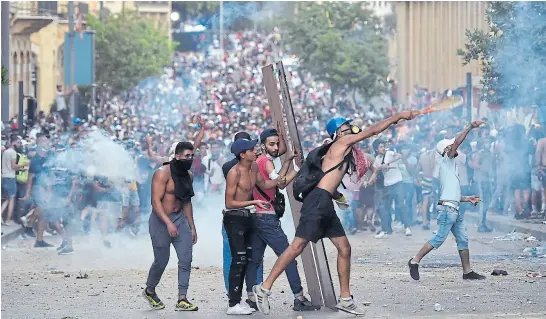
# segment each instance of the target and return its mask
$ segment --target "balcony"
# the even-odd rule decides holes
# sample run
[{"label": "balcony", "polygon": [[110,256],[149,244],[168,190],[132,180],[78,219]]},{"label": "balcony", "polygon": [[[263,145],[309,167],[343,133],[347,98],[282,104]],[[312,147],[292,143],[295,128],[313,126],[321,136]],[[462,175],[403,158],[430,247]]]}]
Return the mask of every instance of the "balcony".
[{"label": "balcony", "polygon": [[56,2],[45,2],[45,3],[37,1],[12,1],[10,3],[11,23],[10,32],[15,35],[29,35],[38,31],[49,24],[56,19],[58,19],[57,8]]}]

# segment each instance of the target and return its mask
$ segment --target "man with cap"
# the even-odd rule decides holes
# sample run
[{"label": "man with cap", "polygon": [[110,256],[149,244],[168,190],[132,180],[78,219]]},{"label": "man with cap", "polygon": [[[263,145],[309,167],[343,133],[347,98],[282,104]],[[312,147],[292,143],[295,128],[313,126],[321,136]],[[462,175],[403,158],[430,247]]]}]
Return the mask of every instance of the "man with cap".
[{"label": "man with cap", "polygon": [[[248,268],[248,274],[249,282],[254,282],[257,268],[262,264],[265,250],[268,245],[279,257],[288,247],[289,243],[287,237],[280,225],[280,220],[273,207],[263,208],[256,206],[256,214],[253,214],[253,236],[251,241],[252,245],[252,259],[249,263]],[[284,189],[296,176],[298,171],[294,170],[287,172],[295,155],[288,155],[278,173],[275,169],[273,160],[279,156],[279,150],[286,145],[283,137],[279,136],[277,129],[267,128],[260,135],[260,146],[262,150],[262,154],[257,158],[256,163],[258,167],[258,174],[262,176],[265,180],[280,179],[281,183],[277,188]],[[317,308],[310,303],[303,294],[303,289],[297,267],[297,263],[294,259],[286,268],[286,273],[294,298],[293,311],[304,311],[317,310]],[[253,191],[253,198],[271,203],[275,199],[277,186],[270,189],[262,189],[256,186]],[[247,291],[250,300],[246,302],[252,307],[257,310],[257,308],[252,290],[252,286],[247,286]]]},{"label": "man with cap", "polygon": [[[223,250],[223,272],[226,291],[229,296],[229,275],[231,264],[232,257],[229,242],[226,231],[224,226],[222,224]],[[225,178],[227,181],[227,176],[230,170],[237,164],[239,160],[235,156],[233,158],[222,165],[222,170]],[[259,282],[263,281],[263,261],[257,269],[256,276],[256,282],[246,283],[251,287]],[[246,132],[239,132],[234,135],[234,141],[241,139],[251,140],[251,136]],[[249,298],[246,302],[251,306],[252,302]],[[283,151],[283,155],[286,151],[286,147]]]},{"label": "man with cap", "polygon": [[[255,164],[256,156],[256,147],[258,140],[237,139],[231,147],[231,152],[238,158],[238,163],[227,173],[225,200],[226,208],[223,212],[223,222],[230,246],[232,259],[229,276],[229,307],[227,311],[227,315],[244,315],[251,314],[254,310],[246,303],[240,303],[241,299],[243,282],[247,274],[247,265],[252,259],[252,224],[251,207],[256,206],[262,209],[270,208],[270,204],[264,200],[252,200],[252,192],[255,186],[265,189],[269,189],[281,184],[281,179],[265,180],[258,172],[258,168]],[[247,284],[252,284],[247,276]]]},{"label": "man with cap", "polygon": [[[357,315],[365,315],[364,311],[357,306],[352,297],[349,284],[351,257],[351,248],[341,223],[333,205],[333,199],[341,199],[337,190],[346,173],[355,171],[355,162],[353,156],[353,146],[363,140],[382,132],[402,119],[409,120],[413,119],[417,114],[416,112],[404,111],[371,126],[365,131],[361,131],[358,127],[350,125],[351,120],[342,118],[334,118],[327,123],[326,130],[334,142],[328,144],[326,154],[320,159],[321,169],[325,174],[311,191],[304,195],[300,220],[292,243],[277,260],[268,277],[262,284],[253,287],[259,310],[265,314],[269,314],[270,310],[269,300],[270,292],[274,282],[292,261],[303,252],[306,245],[311,241],[315,243],[322,238],[329,238],[337,249],[338,253],[337,265],[340,283],[340,300],[336,308],[343,311]],[[308,157],[306,161],[314,161],[317,159]]]},{"label": "man with cap", "polygon": [[408,265],[410,269],[410,275],[415,281],[420,279],[418,267],[421,260],[425,256],[433,249],[441,246],[451,231],[455,237],[463,269],[463,279],[474,280],[485,279],[485,276],[476,273],[471,269],[469,260],[468,237],[466,229],[464,225],[464,214],[459,210],[461,202],[469,202],[476,206],[480,200],[479,196],[461,196],[461,189],[457,165],[454,158],[458,156],[457,150],[468,134],[471,130],[479,127],[485,123],[481,121],[475,121],[454,139],[444,139],[439,142],[436,147],[436,151],[440,156],[437,164],[439,172],[440,188],[440,194],[438,204],[438,218],[437,216],[438,229],[436,233],[421,249],[415,256],[408,261]]}]

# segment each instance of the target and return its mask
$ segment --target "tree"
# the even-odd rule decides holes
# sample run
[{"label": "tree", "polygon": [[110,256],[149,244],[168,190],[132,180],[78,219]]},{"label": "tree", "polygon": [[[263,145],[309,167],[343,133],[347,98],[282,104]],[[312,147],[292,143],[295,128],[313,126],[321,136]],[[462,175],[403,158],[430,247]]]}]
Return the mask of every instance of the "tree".
[{"label": "tree", "polygon": [[8,85],[9,83],[9,78],[7,70],[8,69],[3,66],[1,66],[1,85]]},{"label": "tree", "polygon": [[296,54],[302,68],[310,72],[319,79],[329,83],[333,91],[346,87],[357,90],[364,98],[370,98],[386,91],[387,87],[383,84],[389,72],[388,66],[387,43],[380,25],[380,20],[358,2],[332,2],[316,3],[296,3],[297,13],[292,20],[286,21],[283,27],[284,38],[292,53]]},{"label": "tree", "polygon": [[220,2],[216,1],[173,1],[172,3],[173,11],[179,12],[181,16],[181,20],[185,20],[190,18],[199,19],[204,18],[208,19],[217,12]]},{"label": "tree", "polygon": [[481,30],[466,30],[467,42],[464,49],[458,50],[458,53],[462,58],[465,65],[474,60],[479,61],[482,67],[483,77],[481,84],[483,85],[482,94],[483,99],[493,104],[501,105],[505,107],[524,106],[529,106],[540,103],[544,104],[546,97],[546,2],[489,2],[486,15],[489,26],[488,32]]},{"label": "tree", "polygon": [[98,18],[91,15],[87,17],[88,26],[96,31],[95,39],[96,59],[96,81],[99,86],[106,84],[116,93],[132,88],[143,79],[159,74],[163,67],[170,64],[174,50],[174,45],[167,35],[162,33],[154,27],[153,23],[134,12],[125,12],[115,15],[109,15],[102,24]]}]

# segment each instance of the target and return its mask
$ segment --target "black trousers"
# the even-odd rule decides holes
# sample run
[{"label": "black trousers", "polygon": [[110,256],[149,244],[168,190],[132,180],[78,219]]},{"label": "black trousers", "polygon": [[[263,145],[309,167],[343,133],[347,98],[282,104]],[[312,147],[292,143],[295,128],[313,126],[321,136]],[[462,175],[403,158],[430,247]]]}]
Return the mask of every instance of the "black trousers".
[{"label": "black trousers", "polygon": [[229,306],[232,307],[239,303],[241,299],[243,289],[243,285],[247,270],[247,267],[252,255],[252,246],[251,242],[253,223],[251,215],[243,216],[235,216],[230,214],[230,212],[226,212],[223,218],[223,222],[229,242],[232,259],[230,268],[228,281],[229,283]]}]

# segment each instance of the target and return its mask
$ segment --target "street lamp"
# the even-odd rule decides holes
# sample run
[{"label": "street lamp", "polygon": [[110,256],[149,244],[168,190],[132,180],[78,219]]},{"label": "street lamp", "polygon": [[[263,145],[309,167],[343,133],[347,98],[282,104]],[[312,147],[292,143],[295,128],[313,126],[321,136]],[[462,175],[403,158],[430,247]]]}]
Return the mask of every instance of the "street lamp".
[{"label": "street lamp", "polygon": [[175,11],[176,12],[171,12],[170,17],[171,21],[174,22],[178,21],[180,17],[179,13]]}]

